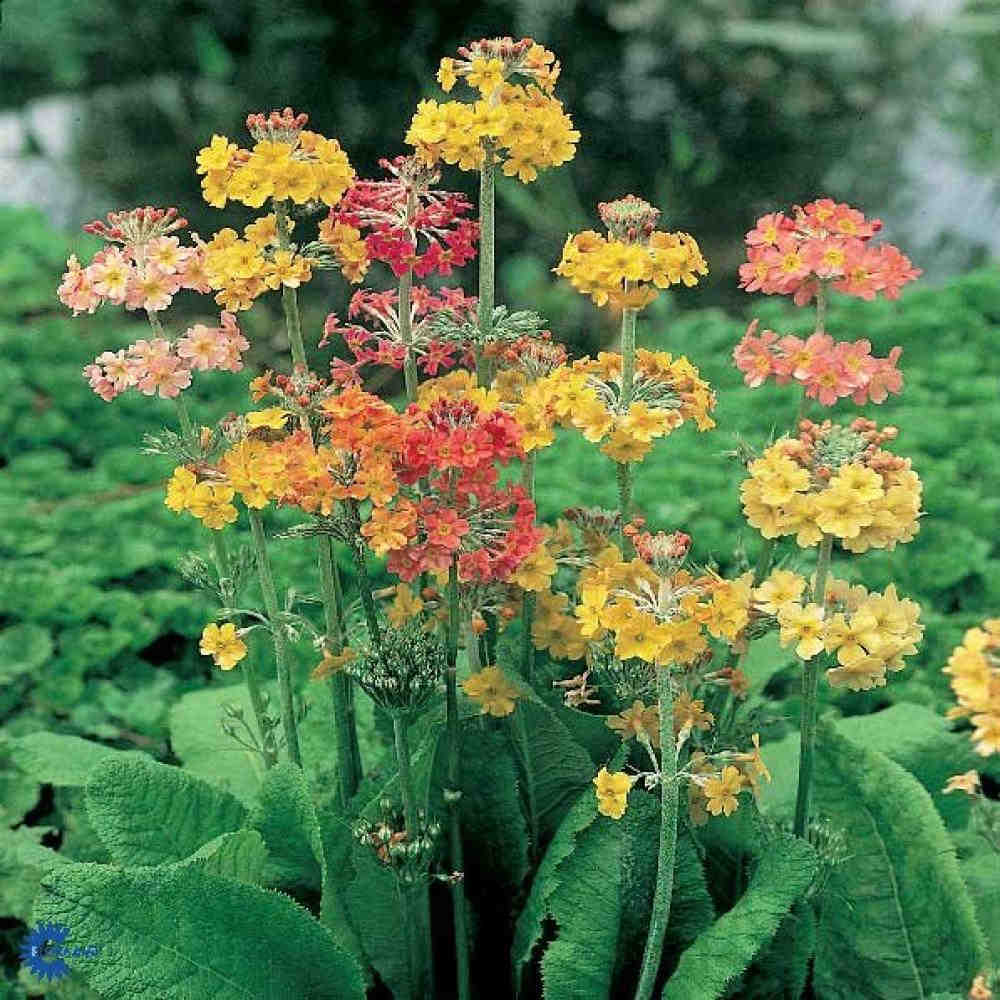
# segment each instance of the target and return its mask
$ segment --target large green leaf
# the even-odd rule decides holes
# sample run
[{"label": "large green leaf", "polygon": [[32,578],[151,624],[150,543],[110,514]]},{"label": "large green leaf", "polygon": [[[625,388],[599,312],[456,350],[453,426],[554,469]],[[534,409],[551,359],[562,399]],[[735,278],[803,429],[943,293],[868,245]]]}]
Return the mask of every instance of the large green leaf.
[{"label": "large green leaf", "polygon": [[816,944],[816,919],[813,907],[807,900],[797,904],[782,922],[769,946],[760,953],[739,987],[740,1000],[801,1000],[807,982]]},{"label": "large green leaf", "polygon": [[63,856],[40,843],[38,839],[45,831],[41,828],[20,827],[16,830],[0,829],[0,914],[28,921],[41,878],[49,870],[67,862]]},{"label": "large green leaf", "polygon": [[90,985],[109,1000],[190,1000],[207,996],[217,1000],[266,1000],[287,997],[308,997],[312,1000],[348,1000],[365,996],[362,972],[355,959],[337,944],[329,932],[286,896],[213,875],[194,866],[128,870],[90,864],[67,865],[43,878],[34,919],[65,923],[73,929],[74,939],[101,946],[99,959],[80,966]]},{"label": "large green leaf", "polygon": [[183,860],[215,837],[238,829],[246,821],[246,810],[238,800],[221,789],[178,768],[145,759],[105,759],[91,771],[86,788],[87,811],[92,825],[116,862],[126,865],[152,865]]},{"label": "large green leaf", "polygon": [[84,786],[90,771],[98,764],[109,759],[151,760],[148,755],[140,751],[121,751],[75,736],[45,732],[38,732],[6,741],[11,758],[18,767],[37,781],[60,787]]},{"label": "large green leaf", "polygon": [[177,866],[194,866],[205,872],[252,884],[262,884],[268,859],[267,849],[260,834],[254,830],[239,830],[229,833],[224,833],[205,844],[189,857],[177,862]]},{"label": "large green leaf", "polygon": [[247,719],[253,719],[253,711],[244,685],[228,685],[189,693],[183,696],[170,710],[169,727],[172,749],[188,771],[227,790],[249,807],[254,801],[265,772],[260,755],[241,746],[223,732],[220,727],[223,705],[231,703],[242,709]]},{"label": "large green leaf", "polygon": [[959,871],[954,849],[926,791],[912,775],[880,753],[855,744],[824,723],[820,730],[815,778],[815,811],[846,833],[849,859],[834,869],[821,911],[814,975],[814,991],[823,1000],[846,1000],[863,995],[871,1000],[909,1000],[965,984],[987,963],[986,944],[974,918],[973,906]]},{"label": "large green leaf", "polygon": [[805,895],[817,872],[817,858],[811,847],[800,839],[784,836],[772,842],[761,858],[747,890],[734,907],[700,935],[683,954],[662,995],[665,1000],[715,1000],[724,995],[728,986],[740,976],[762,949],[766,947],[793,906]]}]

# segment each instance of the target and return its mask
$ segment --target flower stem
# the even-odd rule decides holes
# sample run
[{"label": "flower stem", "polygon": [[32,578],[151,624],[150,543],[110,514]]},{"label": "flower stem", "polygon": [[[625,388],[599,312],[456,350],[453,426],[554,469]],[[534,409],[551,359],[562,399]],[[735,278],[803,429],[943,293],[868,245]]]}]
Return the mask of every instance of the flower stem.
[{"label": "flower stem", "polygon": [[[805,839],[808,823],[812,777],[814,766],[815,743],[818,708],[818,686],[819,668],[818,657],[814,656],[805,662],[803,677],[803,696],[800,725],[801,738],[799,771],[794,824],[794,833]],[[833,536],[825,533],[820,544],[815,581],[811,599],[823,609],[832,548]]]},{"label": "flower stem", "polygon": [[476,351],[477,382],[481,386],[487,386],[490,381],[489,363],[482,351],[492,338],[495,290],[495,158],[493,144],[489,139],[483,142],[484,158],[480,173],[480,187],[479,218],[480,226],[478,312],[478,321],[480,341]]},{"label": "flower stem", "polygon": [[349,499],[344,502],[354,527],[354,538],[350,545],[357,571],[361,601],[372,644],[377,648],[381,646],[381,633],[369,575],[367,569],[360,533],[360,516],[357,500]]},{"label": "flower stem", "polygon": [[[350,711],[349,700],[349,678],[341,671],[330,676],[330,684],[337,748],[338,787],[341,807],[346,810],[357,789],[359,776],[355,768],[354,746],[357,740],[353,716]],[[339,586],[335,579],[339,574],[334,561],[332,543],[329,535],[317,535],[318,560],[321,582],[327,639],[335,655],[342,653],[344,646],[343,620]]]},{"label": "flower stem", "polygon": [[460,732],[457,697],[457,654],[459,630],[459,598],[457,560],[453,559],[449,568],[448,597],[449,612],[447,638],[446,699],[446,723],[448,743],[447,772],[448,786],[445,790],[445,799],[449,806],[450,862],[453,878],[451,886],[455,934],[458,993],[460,1000],[466,1000],[470,997],[469,950],[466,907],[463,879],[464,869],[460,817]]},{"label": "flower stem", "polygon": [[670,912],[674,875],[677,823],[676,747],[673,730],[672,689],[669,668],[659,668],[657,672],[660,724],[661,764],[660,768],[661,814],[657,876],[652,911],[639,982],[635,996],[636,1000],[651,1000],[662,956],[662,951]]},{"label": "flower stem", "polygon": [[771,539],[765,539],[758,563],[755,569],[752,584],[754,588],[759,587],[770,571],[777,542],[776,538]]},{"label": "flower stem", "polygon": [[[296,289],[282,285],[282,300],[290,349],[294,365],[306,367],[307,363],[301,331],[301,322],[298,306]],[[287,201],[274,199],[275,219],[279,248],[286,251],[290,249],[290,242],[288,230],[288,210]]]},{"label": "flower stem", "polygon": [[[623,415],[627,413],[631,404],[634,390],[637,310],[625,308],[622,314],[621,343],[622,359],[622,383],[620,401],[620,410]],[[628,521],[632,502],[632,470],[629,463],[617,463],[616,467],[619,498],[619,506],[622,529]],[[629,281],[625,282],[625,291],[629,291]],[[623,549],[626,541],[623,533],[622,538]]]},{"label": "flower stem", "polygon": [[[523,676],[529,684],[533,683],[535,652],[532,637],[532,629],[536,604],[536,594],[531,591],[525,591],[522,600],[522,623],[523,627],[521,664]],[[522,467],[522,485],[529,497],[534,499],[535,485],[535,453],[532,451],[525,454]]]},{"label": "flower stem", "polygon": [[295,715],[288,644],[287,639],[278,620],[280,608],[267,548],[267,541],[259,511],[248,507],[248,512],[256,558],[257,568],[266,611],[273,630],[282,724],[289,756],[293,763],[301,767],[301,759]]},{"label": "flower stem", "polygon": [[190,416],[187,404],[182,394],[178,394],[175,398],[175,401],[183,437],[193,439],[194,435],[194,426]]},{"label": "flower stem", "polygon": [[[405,345],[404,372],[405,385],[408,402],[412,403],[416,401],[418,388],[418,374],[412,346],[411,306],[411,294],[413,271],[411,265],[399,279],[398,295],[399,328],[401,341]],[[416,246],[416,235],[413,231],[413,221],[417,207],[416,193],[411,189],[407,192],[406,225],[410,232],[414,247]]]}]

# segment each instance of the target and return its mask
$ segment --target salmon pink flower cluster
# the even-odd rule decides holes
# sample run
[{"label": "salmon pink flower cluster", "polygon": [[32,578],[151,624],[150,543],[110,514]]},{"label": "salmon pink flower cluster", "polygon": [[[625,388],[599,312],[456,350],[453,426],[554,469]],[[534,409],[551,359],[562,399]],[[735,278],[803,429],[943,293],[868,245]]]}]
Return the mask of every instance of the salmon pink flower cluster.
[{"label": "salmon pink flower cluster", "polygon": [[101,237],[111,245],[97,253],[85,268],[73,254],[67,262],[67,270],[58,289],[59,300],[77,315],[82,312],[93,313],[103,302],[154,312],[166,310],[179,290],[188,289],[203,292],[208,290],[200,248],[182,246],[178,237],[170,234],[188,225],[175,208],[161,209],[146,207],[107,214],[108,223],[96,220],[84,226],[84,231]]},{"label": "salmon pink flower cluster", "polygon": [[242,354],[250,347],[232,313],[222,312],[217,328],[196,323],[174,342],[162,336],[139,341],[117,352],[105,351],[83,369],[83,373],[95,393],[108,402],[132,387],[145,395],[173,398],[191,385],[191,372],[213,370],[237,372],[243,369]]},{"label": "salmon pink flower cluster", "polygon": [[367,259],[385,262],[398,278],[411,270],[419,279],[435,273],[446,276],[475,258],[479,230],[478,223],[466,217],[473,205],[461,194],[435,190],[431,187],[441,178],[439,173],[416,158],[400,157],[378,161],[391,177],[385,181],[363,180],[354,183],[320,228],[321,239],[339,225],[366,232],[364,243]]},{"label": "salmon pink flower cluster", "polygon": [[779,211],[762,216],[746,236],[747,260],[740,268],[740,287],[749,292],[790,295],[798,305],[805,305],[813,299],[822,284],[829,283],[837,291],[870,301],[880,294],[890,299],[897,298],[903,286],[922,274],[898,248],[890,244],[873,245],[870,241],[883,227],[880,219],[869,220],[859,210],[823,197],[793,210],[789,216]]},{"label": "salmon pink flower cluster", "polygon": [[832,406],[838,399],[851,397],[856,404],[883,403],[890,394],[900,394],[904,378],[896,366],[903,348],[893,347],[886,358],[874,357],[870,341],[862,339],[853,342],[837,341],[828,334],[818,331],[804,340],[791,335],[781,336],[769,328],[757,333],[759,321],[754,319],[732,353],[734,361],[748,387],[756,388],[772,377],[779,386],[794,381],[804,386],[805,395],[825,406]]},{"label": "salmon pink flower cluster", "polygon": [[417,285],[409,291],[409,345],[404,340],[400,320],[398,290],[379,292],[359,290],[352,296],[348,310],[348,319],[363,317],[375,330],[353,323],[343,326],[335,313],[327,315],[321,347],[335,334],[341,335],[354,357],[353,363],[335,358],[331,363],[331,372],[335,381],[343,385],[360,384],[359,369],[368,363],[402,369],[411,351],[420,370],[433,377],[441,370],[472,362],[470,348],[432,335],[432,320],[437,313],[445,311],[462,321],[474,323],[478,299],[466,296],[460,288],[441,288],[435,293],[425,286]]}]

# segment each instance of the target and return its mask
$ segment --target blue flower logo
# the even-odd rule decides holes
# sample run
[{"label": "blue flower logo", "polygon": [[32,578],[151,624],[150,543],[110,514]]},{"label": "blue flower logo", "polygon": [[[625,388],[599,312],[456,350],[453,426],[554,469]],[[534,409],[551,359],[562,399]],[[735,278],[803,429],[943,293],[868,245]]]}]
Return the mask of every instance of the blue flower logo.
[{"label": "blue flower logo", "polygon": [[[70,973],[70,966],[60,957],[48,954],[50,945],[62,945],[69,936],[70,930],[66,925],[45,922],[30,930],[22,943],[20,953],[22,963],[38,978],[48,980],[60,979]],[[62,949],[56,949],[57,954]]]}]

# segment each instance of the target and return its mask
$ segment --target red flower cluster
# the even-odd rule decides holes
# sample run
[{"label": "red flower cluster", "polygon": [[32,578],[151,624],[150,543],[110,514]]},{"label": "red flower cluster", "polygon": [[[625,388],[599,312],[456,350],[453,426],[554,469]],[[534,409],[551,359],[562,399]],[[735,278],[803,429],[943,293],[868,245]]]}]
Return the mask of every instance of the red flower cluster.
[{"label": "red flower cluster", "polygon": [[838,399],[850,396],[856,404],[862,405],[868,402],[883,403],[889,394],[898,394],[902,390],[903,376],[896,366],[903,348],[894,346],[886,359],[872,356],[870,341],[838,342],[826,333],[815,333],[805,340],[792,336],[779,337],[774,331],[766,330],[757,335],[758,320],[754,319],[749,325],[743,339],[734,347],[733,357],[737,368],[744,373],[745,384],[754,389],[773,376],[780,386],[794,380],[805,386],[805,394],[826,406],[833,405]]},{"label": "red flower cluster", "polygon": [[[453,267],[459,267],[475,258],[479,230],[478,223],[465,217],[473,206],[462,194],[433,191],[431,185],[439,180],[439,175],[413,157],[398,157],[392,160],[382,159],[379,164],[390,174],[391,179],[382,181],[358,180],[345,194],[336,208],[331,210],[328,221],[333,224],[340,223],[368,232],[364,240],[368,257],[388,264],[398,278],[412,268],[414,274],[422,278],[433,273],[450,276]],[[426,240],[426,249],[419,251],[420,236]]]},{"label": "red flower cluster", "polygon": [[364,534],[389,554],[388,568],[408,582],[424,571],[445,571],[456,555],[460,580],[468,582],[507,581],[544,537],[535,524],[535,505],[520,485],[499,488],[496,464],[523,455],[520,443],[523,431],[514,419],[502,409],[487,413],[470,400],[439,399],[425,411],[414,405],[406,412],[411,422],[400,449],[397,472],[402,483],[420,487],[416,501],[400,500],[392,511],[375,509],[371,524],[365,526]]},{"label": "red flower cluster", "polygon": [[890,244],[872,246],[869,241],[883,226],[880,220],[869,220],[858,210],[830,199],[819,199],[803,207],[795,206],[791,217],[779,212],[763,216],[746,236],[747,260],[740,268],[740,286],[749,292],[792,295],[797,305],[804,305],[814,297],[821,282],[831,282],[833,289],[871,301],[880,293],[891,299],[897,298],[903,285],[922,274],[899,249]]},{"label": "red flower cluster", "polygon": [[[342,325],[335,313],[328,314],[324,327],[324,336],[319,346],[323,347],[334,334],[340,334],[356,359],[351,363],[335,358],[331,363],[331,375],[336,382],[343,385],[358,385],[362,381],[358,370],[367,363],[402,369],[407,351],[400,329],[397,291],[378,292],[359,290],[353,295],[349,305],[348,319],[363,317],[374,326],[374,330],[355,324]],[[430,322],[437,311],[446,310],[470,322],[475,320],[477,299],[466,296],[460,288],[441,288],[435,293],[425,286],[419,285],[411,288],[410,305],[410,349],[415,354],[417,366],[433,378],[440,370],[471,362],[471,352],[459,344],[437,339],[431,335]]]}]

